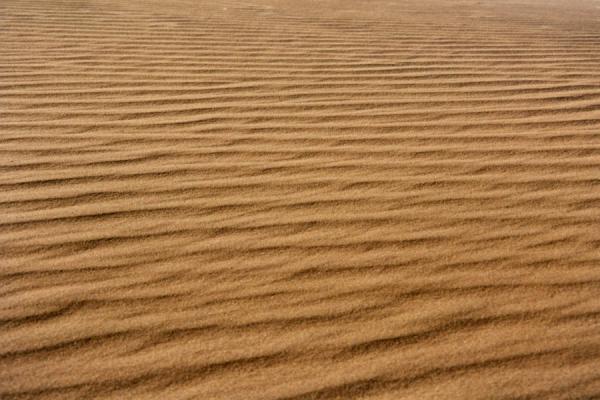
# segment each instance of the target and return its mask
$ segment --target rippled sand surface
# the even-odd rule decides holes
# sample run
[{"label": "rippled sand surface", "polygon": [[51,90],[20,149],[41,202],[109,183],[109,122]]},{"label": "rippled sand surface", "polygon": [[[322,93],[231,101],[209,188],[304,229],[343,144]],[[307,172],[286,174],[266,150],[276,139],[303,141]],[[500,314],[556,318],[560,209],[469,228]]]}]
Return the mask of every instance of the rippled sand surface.
[{"label": "rippled sand surface", "polygon": [[593,0],[344,0],[1,0],[0,5],[0,399],[188,399],[213,400],[404,399],[600,399],[600,2]]}]

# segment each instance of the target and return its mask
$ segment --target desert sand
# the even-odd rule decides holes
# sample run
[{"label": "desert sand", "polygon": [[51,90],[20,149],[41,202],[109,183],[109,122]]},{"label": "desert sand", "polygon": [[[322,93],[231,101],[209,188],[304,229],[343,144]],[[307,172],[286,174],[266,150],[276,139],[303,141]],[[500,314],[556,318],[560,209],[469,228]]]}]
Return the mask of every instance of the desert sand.
[{"label": "desert sand", "polygon": [[563,0],[1,0],[0,5],[0,399],[182,399],[256,400],[363,399],[600,399],[600,0]]}]

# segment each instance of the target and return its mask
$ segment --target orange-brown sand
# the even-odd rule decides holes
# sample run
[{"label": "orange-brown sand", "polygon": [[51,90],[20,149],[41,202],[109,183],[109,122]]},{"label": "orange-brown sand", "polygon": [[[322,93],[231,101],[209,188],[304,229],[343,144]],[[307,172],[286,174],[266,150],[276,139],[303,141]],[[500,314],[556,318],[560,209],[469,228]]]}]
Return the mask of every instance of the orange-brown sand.
[{"label": "orange-brown sand", "polygon": [[600,0],[1,0],[0,13],[0,399],[189,399],[212,400],[402,399],[600,399]]}]

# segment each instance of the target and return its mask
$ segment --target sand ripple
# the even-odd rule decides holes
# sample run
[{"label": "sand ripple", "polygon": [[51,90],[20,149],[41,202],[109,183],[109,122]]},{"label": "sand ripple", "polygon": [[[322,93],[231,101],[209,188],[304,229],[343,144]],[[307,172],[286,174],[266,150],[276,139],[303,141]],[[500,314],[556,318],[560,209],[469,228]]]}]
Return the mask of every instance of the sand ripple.
[{"label": "sand ripple", "polygon": [[472,0],[448,1],[168,0],[2,0],[0,8],[0,399],[295,399],[600,399],[600,10],[596,1]]}]

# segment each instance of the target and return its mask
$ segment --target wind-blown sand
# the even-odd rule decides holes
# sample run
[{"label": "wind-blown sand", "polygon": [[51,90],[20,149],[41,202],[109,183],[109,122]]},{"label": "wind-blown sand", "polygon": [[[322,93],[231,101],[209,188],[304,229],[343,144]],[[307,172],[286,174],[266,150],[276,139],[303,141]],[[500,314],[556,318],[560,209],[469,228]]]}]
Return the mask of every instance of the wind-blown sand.
[{"label": "wind-blown sand", "polygon": [[0,399],[14,399],[505,399],[600,399],[600,1],[485,0],[338,0],[86,0],[1,0],[0,7]]}]

